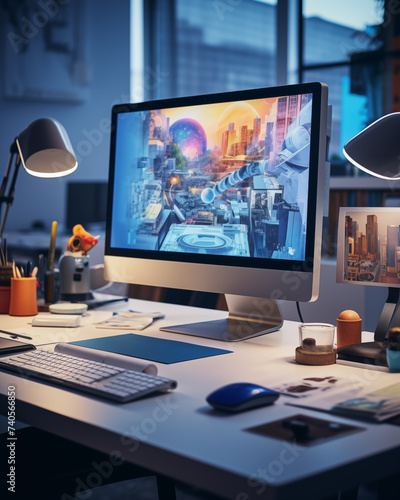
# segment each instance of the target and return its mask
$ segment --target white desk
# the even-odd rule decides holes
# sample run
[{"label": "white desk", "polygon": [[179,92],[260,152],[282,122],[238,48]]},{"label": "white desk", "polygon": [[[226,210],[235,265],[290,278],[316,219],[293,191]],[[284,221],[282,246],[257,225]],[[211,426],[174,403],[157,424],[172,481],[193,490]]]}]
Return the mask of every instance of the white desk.
[{"label": "white desk", "polygon": [[[360,376],[371,384],[371,388],[400,381],[400,375],[339,365],[312,368],[294,363],[294,350],[298,342],[297,323],[286,321],[281,331],[240,343],[229,343],[159,332],[158,327],[224,317],[224,312],[132,300],[128,306],[133,309],[146,311],[163,310],[167,318],[138,333],[228,349],[235,353],[168,365],[158,364],[159,374],[178,380],[178,388],[172,393],[122,405],[111,403],[2,372],[0,379],[0,413],[6,414],[6,395],[9,384],[16,387],[18,420],[107,453],[118,452],[128,461],[227,498],[242,500],[270,498],[279,499],[297,498],[301,490],[302,497],[311,500],[386,476],[399,470],[400,427],[388,424],[370,424],[285,405],[283,396],[272,406],[233,415],[215,413],[205,402],[205,397],[214,389],[224,384],[240,381],[256,382],[268,387],[305,376]],[[298,413],[358,425],[365,430],[306,448],[247,432],[246,428],[292,416]],[[2,329],[25,324],[30,319],[2,316]],[[127,309],[127,303],[107,305],[109,310]],[[96,330],[97,334],[111,335],[109,330]]]}]

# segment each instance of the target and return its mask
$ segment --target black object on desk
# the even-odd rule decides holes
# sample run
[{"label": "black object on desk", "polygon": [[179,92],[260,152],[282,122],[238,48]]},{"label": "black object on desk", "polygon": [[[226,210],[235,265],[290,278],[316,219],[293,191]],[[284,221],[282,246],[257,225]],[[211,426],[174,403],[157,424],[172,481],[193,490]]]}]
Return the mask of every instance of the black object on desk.
[{"label": "black object on desk", "polygon": [[246,429],[247,431],[271,438],[289,442],[294,441],[304,446],[310,446],[333,439],[346,436],[352,433],[364,430],[364,427],[355,426],[324,419],[315,418],[302,414],[297,414],[290,417],[271,422]]},{"label": "black object on desk", "polygon": [[384,344],[390,329],[400,325],[400,288],[388,287],[388,296],[383,309],[374,334],[374,341],[366,343],[353,344],[341,347],[337,351],[338,359],[340,359],[379,366],[388,366],[386,356],[386,347]]},{"label": "black object on desk", "polygon": [[372,342],[367,342],[343,346],[337,349],[337,355],[339,359],[378,366],[387,366],[386,351],[383,342],[374,341]]},{"label": "black object on desk", "polygon": [[0,355],[12,354],[14,353],[35,349],[37,348],[32,344],[26,343],[11,339],[4,338],[0,337]]},{"label": "black object on desk", "polygon": [[117,298],[101,299],[95,299],[95,298],[83,301],[88,307],[88,309],[94,309],[100,307],[104,305],[107,305],[114,302],[123,301],[127,302],[129,300],[128,297],[115,297]]}]

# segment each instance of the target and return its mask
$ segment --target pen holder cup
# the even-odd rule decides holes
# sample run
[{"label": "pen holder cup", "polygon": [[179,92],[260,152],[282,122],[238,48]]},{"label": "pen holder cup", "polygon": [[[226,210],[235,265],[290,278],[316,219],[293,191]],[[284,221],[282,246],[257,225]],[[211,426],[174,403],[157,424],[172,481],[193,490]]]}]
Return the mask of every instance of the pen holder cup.
[{"label": "pen holder cup", "polygon": [[11,278],[11,288],[10,301],[9,314],[16,316],[30,316],[38,314],[37,301],[37,282],[35,277],[27,277],[25,278]]},{"label": "pen holder cup", "polygon": [[11,282],[11,278],[13,277],[13,269],[11,265],[1,265],[0,268],[0,287],[9,287]]},{"label": "pen holder cup", "polygon": [[11,287],[9,286],[0,286],[0,314],[9,313],[10,299],[10,291]]},{"label": "pen holder cup", "polygon": [[45,292],[45,303],[55,303],[59,301],[60,289],[60,272],[57,268],[52,271],[46,271],[45,274],[44,290]]},{"label": "pen holder cup", "polygon": [[12,265],[1,265],[0,268],[0,313],[4,313],[9,314],[10,297],[10,293],[11,279],[13,275]]}]

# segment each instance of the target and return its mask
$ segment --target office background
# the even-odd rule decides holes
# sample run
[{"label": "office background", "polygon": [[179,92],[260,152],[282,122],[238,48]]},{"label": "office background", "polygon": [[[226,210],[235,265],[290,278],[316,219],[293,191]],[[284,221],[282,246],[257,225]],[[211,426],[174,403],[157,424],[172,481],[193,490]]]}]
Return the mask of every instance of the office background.
[{"label": "office background", "polygon": [[[109,139],[108,126],[111,106],[116,103],[158,98],[318,80],[328,83],[333,110],[332,137],[330,155],[332,167],[330,218],[334,221],[338,206],[350,203],[375,206],[383,204],[388,196],[395,198],[396,193],[371,179],[366,190],[359,191],[360,179],[343,159],[340,147],[367,124],[385,113],[398,110],[397,92],[399,88],[396,71],[398,58],[396,2],[375,0],[331,1],[292,0],[264,2],[256,0],[26,0],[17,3],[12,0],[0,0],[0,172],[5,170],[11,142],[32,121],[43,116],[53,116],[65,126],[79,160],[79,168],[70,177],[40,180],[21,172],[17,184],[15,201],[9,215],[6,231],[27,230],[37,221],[41,221],[49,232],[52,220],[58,220],[61,228],[66,218],[67,184],[72,181],[106,181],[108,172]],[[333,303],[341,310],[340,296],[344,288],[360,302],[353,306],[362,315],[372,311],[363,303],[362,292],[354,294],[351,286],[339,285],[339,292],[333,297],[331,287],[325,287],[331,309]],[[325,267],[324,284],[335,280],[334,261]],[[335,254],[335,241],[331,241],[330,253]],[[306,320],[311,319],[304,307]],[[304,23],[298,23],[303,13]]]},{"label": "office background", "polygon": [[[42,221],[49,228],[52,220],[64,221],[66,205],[66,186],[68,182],[82,180],[89,181],[106,180],[108,168],[109,136],[107,125],[110,118],[110,110],[113,103],[129,100],[130,56],[130,15],[129,0],[120,0],[112,2],[106,0],[75,2],[25,2],[30,9],[15,9],[16,2],[1,2],[1,29],[2,57],[0,110],[1,122],[0,147],[1,153],[1,170],[5,170],[11,142],[20,131],[38,117],[49,116],[60,121],[66,129],[79,160],[78,170],[67,178],[38,180],[21,171],[17,184],[14,204],[9,214],[7,231],[28,229],[34,221]],[[30,96],[31,73],[37,73],[35,95]],[[59,9],[56,15],[48,14],[41,5],[55,6]],[[20,32],[7,22],[12,14],[15,14]],[[20,39],[30,40],[39,45],[37,53]],[[67,81],[64,85],[59,79],[60,72]],[[17,68],[21,81],[10,68]],[[30,51],[39,56],[30,58]],[[43,95],[37,95],[41,88],[42,83]],[[77,83],[73,86],[74,72]],[[17,95],[22,91],[26,95]],[[68,15],[63,15],[64,8]],[[19,62],[21,56],[24,62]]]},{"label": "office background", "polygon": [[113,2],[105,0],[25,0],[18,3],[2,0],[0,21],[1,45],[0,133],[1,168],[5,169],[11,142],[31,121],[43,116],[55,117],[65,126],[79,161],[79,167],[71,176],[57,179],[38,179],[21,172],[17,184],[14,204],[9,214],[5,233],[29,230],[39,221],[48,235],[53,219],[58,221],[60,234],[66,227],[68,182],[106,182],[108,173],[110,111],[113,104],[186,95],[226,91],[308,81],[322,81],[329,85],[329,102],[333,109],[330,151],[331,183],[328,231],[324,255],[331,258],[322,270],[327,298],[320,297],[318,309],[321,318],[316,317],[314,304],[303,306],[315,320],[335,321],[336,311],[331,311],[332,302],[337,303],[338,313],[346,303],[364,315],[366,328],[373,327],[385,296],[382,292],[366,287],[356,295],[349,286],[335,284],[335,266],[337,219],[340,206],[379,206],[398,203],[400,191],[376,179],[363,177],[344,160],[342,149],[345,142],[369,123],[386,113],[398,110],[399,18],[393,2],[378,0],[339,1],[335,2],[308,0],[120,0]]},{"label": "office background", "polygon": [[[220,0],[119,0],[45,1],[25,0],[19,3],[3,0],[1,4],[1,41],[2,59],[0,109],[1,122],[0,147],[3,169],[6,164],[9,146],[16,135],[33,120],[42,116],[51,116],[59,120],[67,129],[79,160],[79,168],[71,177],[43,182],[21,173],[18,183],[15,202],[9,216],[8,229],[27,229],[37,220],[49,226],[54,218],[64,223],[66,200],[66,183],[73,181],[105,181],[107,177],[109,142],[108,123],[111,105],[120,102],[223,91],[315,80],[326,82],[330,90],[330,102],[333,106],[333,122],[330,154],[333,161],[332,174],[354,173],[344,162],[341,150],[344,143],[367,123],[392,110],[392,82],[394,73],[396,37],[392,35],[396,17],[390,2],[375,0],[352,2],[334,2],[294,1]],[[302,13],[304,22],[298,23]]]}]

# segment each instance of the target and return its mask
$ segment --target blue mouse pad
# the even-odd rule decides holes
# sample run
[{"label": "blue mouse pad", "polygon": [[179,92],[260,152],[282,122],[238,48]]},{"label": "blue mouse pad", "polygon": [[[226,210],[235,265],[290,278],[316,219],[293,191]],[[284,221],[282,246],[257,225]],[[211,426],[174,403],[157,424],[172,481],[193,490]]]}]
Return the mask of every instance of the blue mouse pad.
[{"label": "blue mouse pad", "polygon": [[135,334],[123,334],[121,335],[86,340],[82,341],[70,342],[71,344],[134,357],[151,361],[169,364],[234,352],[228,350],[209,347],[184,342],[144,336]]}]

